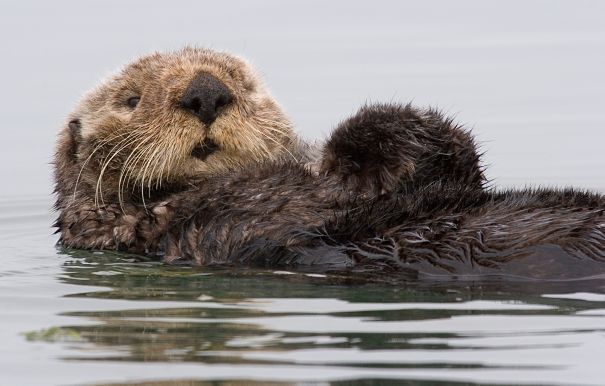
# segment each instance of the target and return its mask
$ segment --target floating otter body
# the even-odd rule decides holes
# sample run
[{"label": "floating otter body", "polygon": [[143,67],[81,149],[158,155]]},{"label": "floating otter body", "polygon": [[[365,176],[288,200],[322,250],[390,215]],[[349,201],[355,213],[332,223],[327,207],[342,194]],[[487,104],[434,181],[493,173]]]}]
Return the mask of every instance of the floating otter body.
[{"label": "floating otter body", "polygon": [[233,265],[338,272],[387,281],[406,280],[424,275],[447,277],[475,277],[479,275],[507,275],[545,279],[567,279],[605,273],[605,198],[589,193],[557,190],[495,192],[485,188],[485,180],[472,136],[435,111],[395,105],[367,106],[338,126],[317,154],[296,138],[287,119],[243,61],[207,50],[186,49],[177,53],[151,56],[136,63],[93,93],[75,110],[61,135],[55,162],[59,217],[57,224],[63,245],[76,248],[113,249],[162,257],[169,262],[184,262],[202,265]]}]

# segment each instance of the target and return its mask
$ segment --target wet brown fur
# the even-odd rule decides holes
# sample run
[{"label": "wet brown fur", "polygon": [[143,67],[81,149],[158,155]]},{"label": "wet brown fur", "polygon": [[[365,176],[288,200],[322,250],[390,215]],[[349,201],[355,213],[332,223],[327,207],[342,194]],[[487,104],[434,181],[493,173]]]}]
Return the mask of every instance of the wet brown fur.
[{"label": "wet brown fur", "polygon": [[486,183],[476,146],[471,134],[435,109],[418,109],[411,105],[385,104],[375,104],[362,107],[356,114],[345,120],[335,129],[323,148],[322,169],[328,173],[338,175],[349,187],[364,190],[373,190],[378,194],[385,194],[393,191],[402,183],[423,186],[439,181],[445,183],[454,183],[480,190],[484,188]]},{"label": "wet brown fur", "polygon": [[[116,85],[130,84],[130,68],[163,68],[167,73],[192,78],[187,70],[203,63],[234,60],[208,51],[186,50],[168,57],[158,54],[138,62],[86,98],[69,120],[79,120],[79,126],[69,123],[61,133],[55,162],[59,217],[57,225],[63,245],[76,248],[113,249],[163,257],[169,263],[266,267],[344,273],[375,280],[399,282],[424,276],[450,278],[502,275],[543,279],[567,279],[605,273],[605,199],[599,195],[571,190],[530,190],[497,192],[487,188],[472,135],[434,110],[421,110],[408,105],[368,105],[339,125],[325,143],[319,160],[309,155],[291,131],[288,121],[265,91],[256,99],[245,93],[257,89],[258,85],[246,86],[246,77],[228,79],[228,70],[211,72],[239,93],[242,107],[212,124],[218,127],[200,128],[200,123],[164,110],[169,99],[160,86],[147,101],[150,107],[135,118],[114,105],[123,99]],[[144,190],[119,197],[119,174],[128,157],[117,154],[103,174],[102,201],[96,184],[109,149],[97,160],[92,146],[123,132],[162,128],[146,143],[170,161],[164,171],[148,174],[135,162],[129,183]],[[192,147],[204,140],[200,131],[212,136],[226,153],[208,161],[189,160]],[[273,141],[266,140],[267,153],[255,142],[247,118],[260,130],[267,125],[282,128],[281,146],[270,147]],[[164,148],[161,136],[181,141],[178,147]],[[173,79],[163,86],[175,85],[175,94],[187,87]],[[236,61],[235,71],[248,71],[246,66]],[[90,166],[83,162],[92,153]]]},{"label": "wet brown fur", "polygon": [[[130,225],[132,217],[120,214],[144,210],[146,204],[189,185],[191,177],[200,178],[228,172],[248,162],[286,158],[304,162],[306,154],[287,117],[272,97],[255,72],[246,61],[228,54],[204,49],[186,48],[172,53],[156,53],[138,59],[86,95],[70,115],[59,135],[54,162],[57,198],[56,207],[60,212],[59,225],[65,241],[70,240],[69,225],[88,221],[90,214],[101,209],[103,222],[106,216],[122,220],[119,227],[114,229],[114,223],[107,222],[105,232],[95,232],[102,236],[84,240],[79,245],[100,248],[113,248],[114,244],[109,240],[111,233]],[[200,73],[208,73],[220,80],[232,93],[233,101],[209,127],[177,105],[189,83]],[[220,148],[203,161],[190,155],[195,147],[202,146],[210,139]],[[128,99],[140,96],[140,101],[135,109],[129,106]]]}]

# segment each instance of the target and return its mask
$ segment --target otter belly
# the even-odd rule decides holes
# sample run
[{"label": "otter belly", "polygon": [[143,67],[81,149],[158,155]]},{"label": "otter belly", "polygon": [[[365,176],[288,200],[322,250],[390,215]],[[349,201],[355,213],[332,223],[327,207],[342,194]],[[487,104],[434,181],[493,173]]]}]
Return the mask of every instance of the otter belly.
[{"label": "otter belly", "polygon": [[494,276],[546,280],[562,280],[584,278],[601,275],[605,277],[605,220],[602,196],[570,190],[512,191],[496,193],[465,193],[450,189],[426,189],[407,199],[403,198],[395,203],[384,203],[329,226],[328,233],[337,236],[344,249],[356,264],[370,270],[389,272],[401,270],[414,273],[419,278],[469,279]]},{"label": "otter belly", "polygon": [[343,192],[338,181],[329,178],[311,177],[301,167],[252,169],[215,181],[206,181],[203,189],[183,195],[176,208],[169,211],[176,214],[166,233],[166,259],[171,262],[188,261],[201,265],[230,265],[342,273],[386,281],[447,278],[459,280],[494,277],[546,280],[569,280],[605,274],[605,232],[604,200],[600,195],[570,190],[556,190],[488,192],[448,185],[433,185],[408,192],[402,191],[389,196],[357,201]]}]

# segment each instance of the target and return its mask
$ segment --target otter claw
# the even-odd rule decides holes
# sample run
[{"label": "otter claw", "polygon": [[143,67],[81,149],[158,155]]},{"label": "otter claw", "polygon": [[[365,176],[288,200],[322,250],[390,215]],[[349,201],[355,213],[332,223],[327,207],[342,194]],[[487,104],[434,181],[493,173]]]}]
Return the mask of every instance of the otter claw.
[{"label": "otter claw", "polygon": [[317,162],[309,162],[305,164],[304,165],[305,170],[309,172],[312,176],[317,177],[319,177],[321,169],[321,165]]}]

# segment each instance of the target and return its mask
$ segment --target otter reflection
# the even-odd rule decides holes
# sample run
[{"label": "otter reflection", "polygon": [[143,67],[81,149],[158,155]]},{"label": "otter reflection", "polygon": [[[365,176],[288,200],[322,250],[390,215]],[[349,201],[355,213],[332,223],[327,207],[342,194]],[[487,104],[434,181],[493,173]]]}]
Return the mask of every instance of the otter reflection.
[{"label": "otter reflection", "polygon": [[[318,348],[349,348],[363,350],[401,350],[434,348],[431,344],[409,343],[413,339],[444,337],[442,333],[418,332],[351,331],[348,321],[353,325],[385,321],[409,322],[442,320],[447,321],[456,316],[494,314],[494,308],[446,308],[444,304],[459,304],[475,300],[535,305],[539,306],[496,311],[508,315],[575,315],[578,311],[603,308],[603,302],[588,302],[541,297],[541,293],[549,293],[599,290],[596,285],[553,283],[511,285],[507,282],[475,283],[410,287],[406,289],[378,285],[352,286],[330,285],[329,278],[320,280],[309,276],[279,275],[261,271],[252,274],[248,269],[238,272],[215,272],[209,275],[191,267],[173,267],[146,262],[133,262],[131,257],[118,254],[95,254],[78,250],[66,257],[61,281],[78,286],[90,286],[91,290],[69,295],[96,303],[94,311],[72,311],[64,315],[74,317],[69,325],[56,327],[77,334],[81,341],[95,344],[82,346],[82,355],[77,354],[78,342],[69,344],[76,350],[69,359],[78,360],[169,361],[234,364],[268,363],[244,357],[246,352],[300,350]],[[311,307],[294,311],[271,311],[263,305],[272,299],[286,302],[300,300],[321,305],[323,299],[348,304],[347,310],[327,310],[321,307]],[[300,317],[311,322],[332,318],[343,327],[330,332],[316,332],[288,327]],[[284,320],[276,329],[266,325],[266,319]],[[458,337],[453,331],[446,336]],[[424,307],[413,307],[420,302]]]}]

